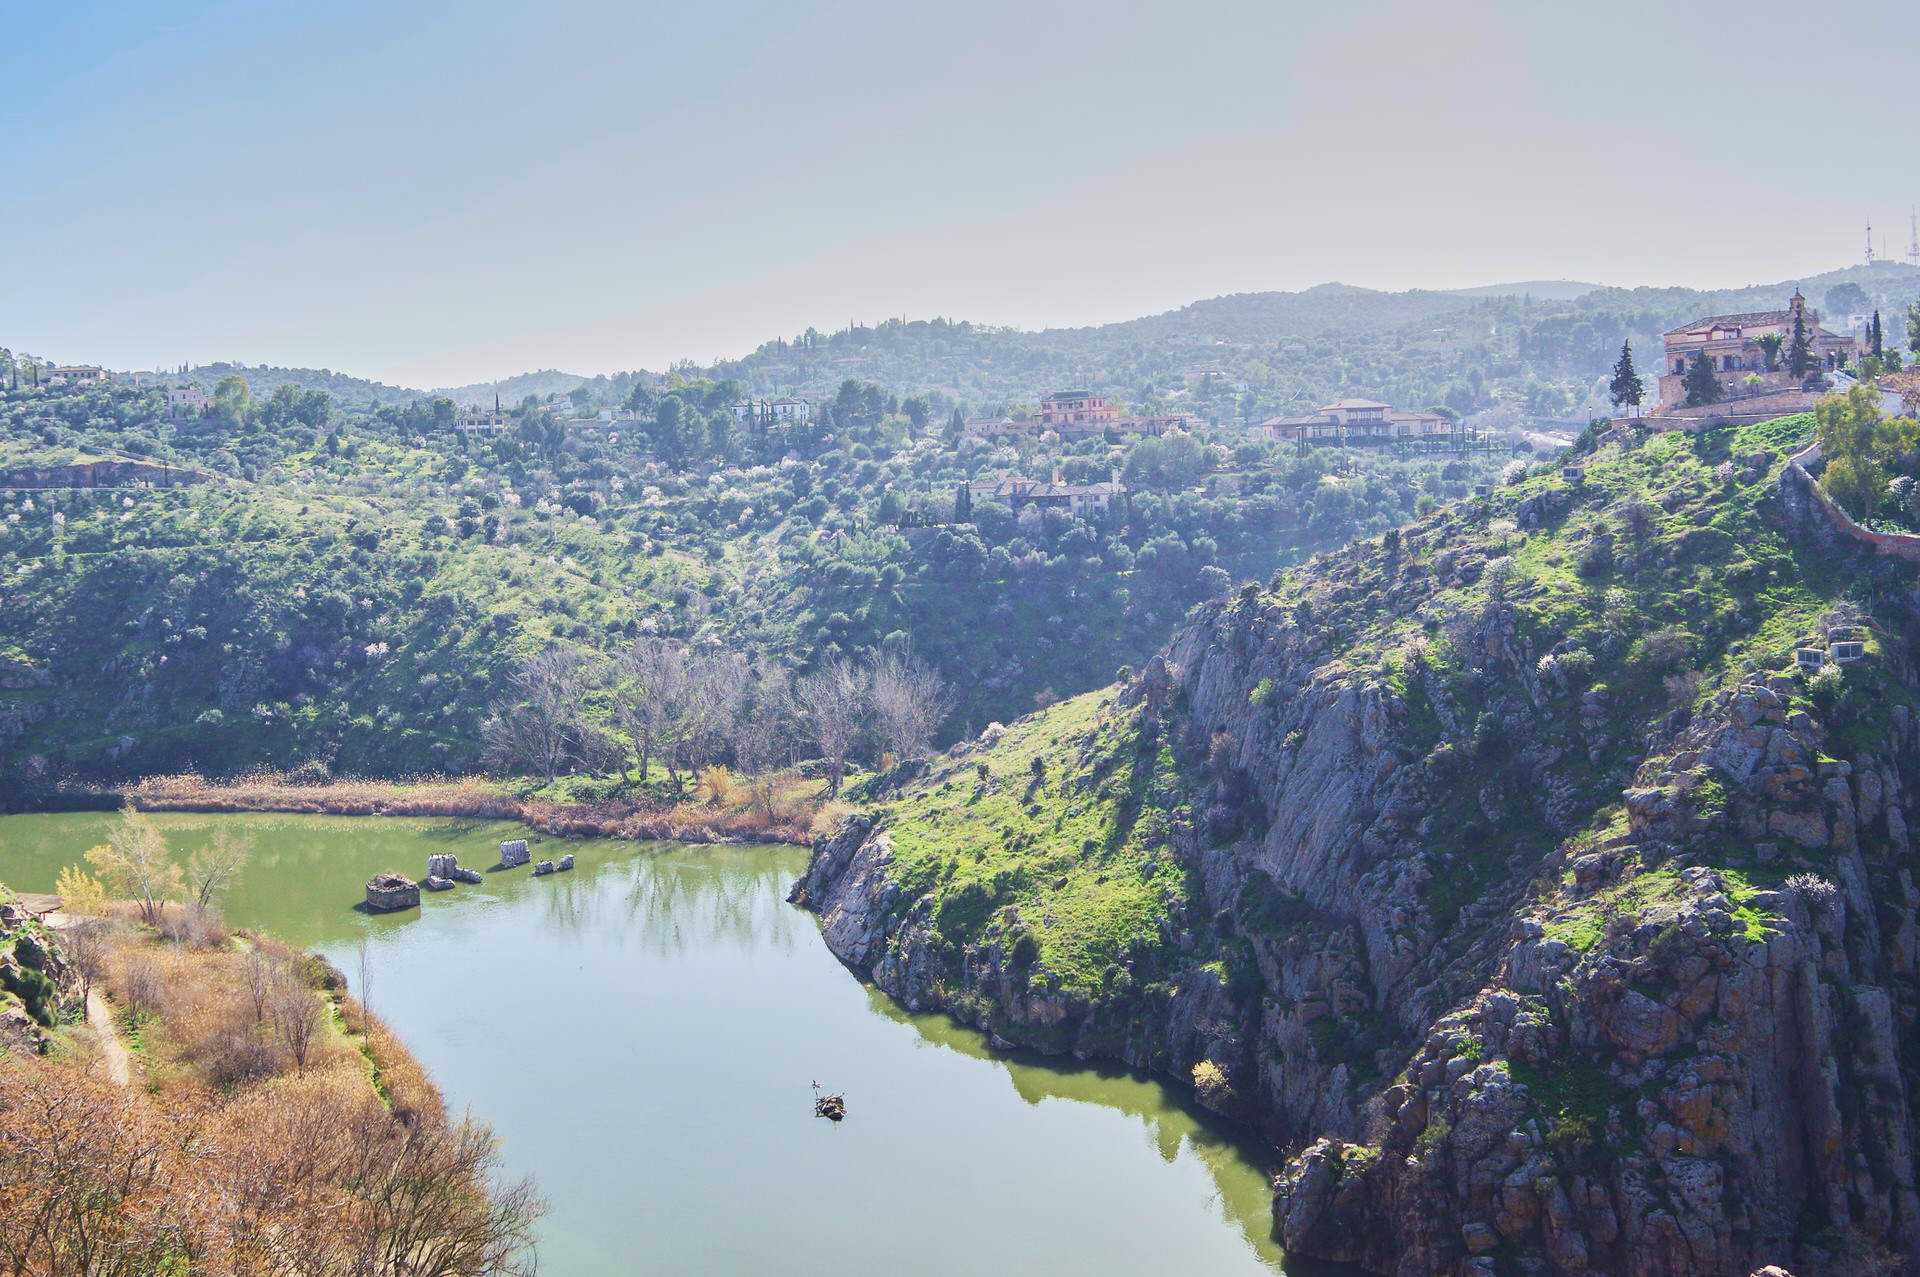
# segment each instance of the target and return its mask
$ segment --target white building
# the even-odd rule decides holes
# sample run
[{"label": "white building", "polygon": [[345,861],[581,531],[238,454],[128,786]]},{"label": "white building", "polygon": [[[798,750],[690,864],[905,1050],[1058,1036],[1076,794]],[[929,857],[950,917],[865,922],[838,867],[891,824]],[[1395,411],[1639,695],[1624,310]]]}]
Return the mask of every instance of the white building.
[{"label": "white building", "polygon": [[175,418],[204,413],[211,405],[211,400],[203,388],[196,384],[183,387],[170,387],[167,392],[170,414]]},{"label": "white building", "polygon": [[512,425],[511,418],[499,410],[489,411],[470,407],[456,418],[456,430],[478,437],[498,437],[504,435]]}]

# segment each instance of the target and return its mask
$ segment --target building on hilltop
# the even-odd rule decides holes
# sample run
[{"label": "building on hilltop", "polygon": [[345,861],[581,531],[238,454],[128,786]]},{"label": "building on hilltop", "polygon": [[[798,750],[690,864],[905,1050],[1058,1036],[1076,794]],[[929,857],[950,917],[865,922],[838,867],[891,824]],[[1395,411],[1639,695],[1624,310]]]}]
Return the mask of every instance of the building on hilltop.
[{"label": "building on hilltop", "polygon": [[477,437],[498,437],[504,435],[513,425],[511,418],[497,407],[491,411],[470,407],[463,410],[456,418],[455,427],[458,431]]},{"label": "building on hilltop", "polygon": [[167,392],[170,415],[175,418],[202,415],[211,408],[211,398],[198,383],[182,387],[170,387]]},{"label": "building on hilltop", "polygon": [[1076,389],[1047,393],[1040,402],[1038,420],[1043,426],[1057,429],[1063,426],[1092,426],[1097,432],[1120,419],[1119,409],[1104,396],[1094,396],[1089,391]]},{"label": "building on hilltop", "polygon": [[53,386],[92,384],[106,384],[110,379],[109,374],[99,366],[81,365],[79,366],[56,366],[45,370],[45,380],[48,385]]},{"label": "building on hilltop", "polygon": [[1049,481],[1037,481],[1018,476],[972,481],[967,487],[973,503],[990,500],[1000,502],[1017,511],[1030,503],[1040,508],[1060,508],[1076,516],[1107,509],[1125,490],[1114,473],[1106,483],[1080,484],[1063,483],[1056,469]]},{"label": "building on hilltop", "polygon": [[1258,428],[1269,437],[1282,440],[1337,442],[1384,442],[1396,439],[1447,436],[1454,428],[1447,418],[1436,413],[1416,412],[1402,413],[1381,402],[1349,397],[1322,407],[1316,413],[1303,416],[1272,418]]},{"label": "building on hilltop", "polygon": [[[1809,309],[1797,288],[1788,309],[1704,317],[1664,334],[1665,360],[1658,381],[1659,405],[1654,415],[1669,416],[1687,407],[1687,375],[1696,358],[1704,358],[1724,388],[1723,404],[1766,398],[1769,403],[1748,405],[1758,411],[1794,410],[1797,405],[1783,400],[1804,394],[1804,381],[1812,374],[1833,371],[1851,362],[1861,349],[1856,339],[1821,327],[1819,312]],[[1790,348],[1797,323],[1803,328],[1808,345],[1807,371],[1796,377],[1790,370]]]},{"label": "building on hilltop", "polygon": [[773,400],[745,398],[734,401],[729,407],[736,422],[764,428],[776,424],[802,423],[811,419],[811,403],[806,399],[788,396]]}]

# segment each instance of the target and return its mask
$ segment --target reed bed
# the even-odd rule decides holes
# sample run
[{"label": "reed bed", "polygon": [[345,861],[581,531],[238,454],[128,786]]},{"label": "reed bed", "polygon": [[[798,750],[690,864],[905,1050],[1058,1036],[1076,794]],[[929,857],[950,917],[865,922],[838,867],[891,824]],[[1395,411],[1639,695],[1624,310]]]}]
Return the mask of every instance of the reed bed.
[{"label": "reed bed", "polygon": [[258,771],[218,780],[192,773],[152,776],[112,792],[141,811],[304,813],[309,814],[459,817],[519,821],[546,835],[705,843],[750,841],[808,845],[821,831],[822,816],[834,821],[847,809],[843,803],[823,804],[810,792],[818,786],[795,775],[781,778],[768,805],[738,800],[723,803],[716,794],[667,806],[637,801],[566,803],[512,794],[503,781],[478,776],[429,776],[395,781],[346,777],[317,782],[278,772]]}]

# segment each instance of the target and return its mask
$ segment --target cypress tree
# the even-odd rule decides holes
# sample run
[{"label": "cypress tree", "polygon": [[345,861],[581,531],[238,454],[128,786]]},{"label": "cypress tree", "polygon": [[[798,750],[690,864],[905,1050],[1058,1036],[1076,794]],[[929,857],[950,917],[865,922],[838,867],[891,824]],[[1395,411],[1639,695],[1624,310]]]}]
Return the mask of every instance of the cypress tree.
[{"label": "cypress tree", "polygon": [[1883,332],[1882,321],[1880,312],[1877,308],[1873,313],[1869,329],[1869,356],[1878,360],[1884,355]]},{"label": "cypress tree", "polygon": [[1809,369],[1811,352],[1809,336],[1803,314],[1796,312],[1793,333],[1788,348],[1788,370],[1791,376],[1798,378],[1805,377]]},{"label": "cypress tree", "polygon": [[956,406],[946,427],[945,436],[947,442],[952,443],[958,442],[964,431],[964,418],[960,408]]},{"label": "cypress tree", "polygon": [[966,523],[972,521],[972,503],[969,483],[962,482],[957,488],[955,498],[954,517],[955,523]]},{"label": "cypress tree", "polygon": [[1630,339],[1623,342],[1621,354],[1613,370],[1610,391],[1611,401],[1616,407],[1627,406],[1636,409],[1644,400],[1644,382],[1637,372],[1633,362]]},{"label": "cypress tree", "polygon": [[1686,405],[1690,407],[1704,406],[1719,403],[1725,398],[1725,387],[1715,373],[1709,358],[1704,352],[1696,355],[1685,376],[1684,384],[1687,391]]}]

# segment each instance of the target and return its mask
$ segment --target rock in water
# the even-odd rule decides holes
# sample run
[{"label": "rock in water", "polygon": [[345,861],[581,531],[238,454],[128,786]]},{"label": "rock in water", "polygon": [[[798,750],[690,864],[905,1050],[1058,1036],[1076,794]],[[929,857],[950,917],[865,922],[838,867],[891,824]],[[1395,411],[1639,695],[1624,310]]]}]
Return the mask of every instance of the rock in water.
[{"label": "rock in water", "polygon": [[456,882],[472,884],[480,884],[483,880],[482,875],[477,871],[456,866],[448,871],[446,876]]},{"label": "rock in water", "polygon": [[434,874],[429,874],[419,885],[426,890],[438,892],[452,889],[454,883],[450,879]]},{"label": "rock in water", "polygon": [[515,867],[529,863],[530,857],[527,840],[522,839],[500,842],[501,866],[509,868]]},{"label": "rock in water", "polygon": [[399,873],[387,872],[376,876],[366,885],[366,902],[369,908],[376,911],[393,911],[416,907],[420,904],[419,885]]},{"label": "rock in water", "polygon": [[569,853],[562,856],[557,863],[557,870],[562,871],[568,871],[574,868],[575,859],[573,854]]},{"label": "rock in water", "polygon": [[555,866],[553,861],[547,860],[542,860],[534,865],[533,870],[534,876],[543,876],[551,874],[555,871]]}]

